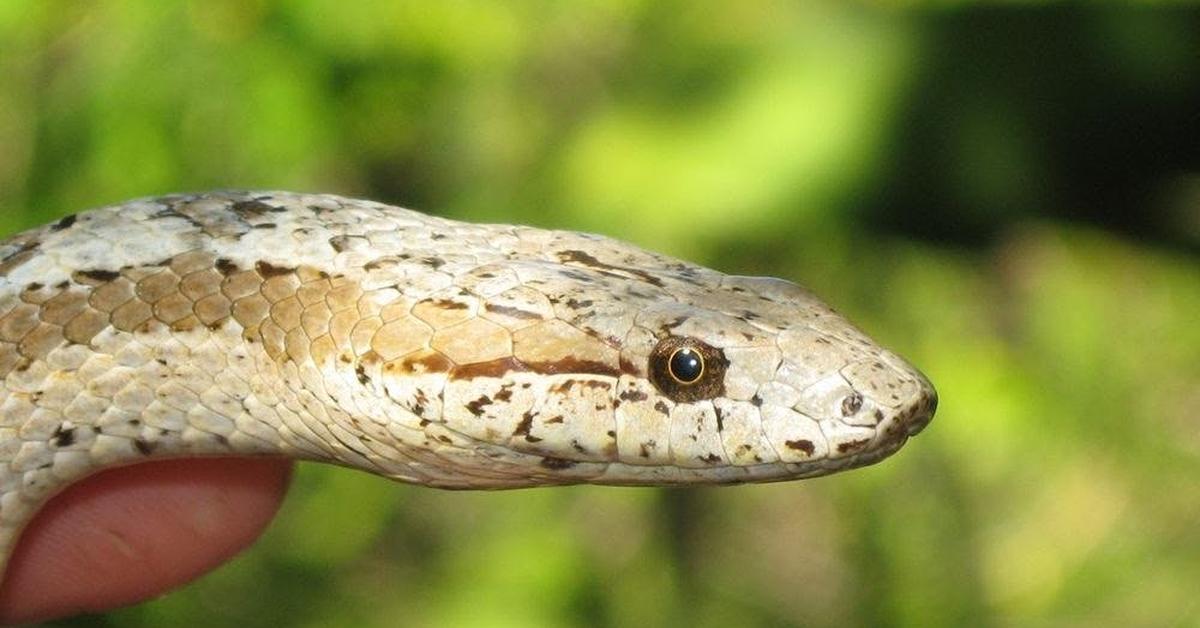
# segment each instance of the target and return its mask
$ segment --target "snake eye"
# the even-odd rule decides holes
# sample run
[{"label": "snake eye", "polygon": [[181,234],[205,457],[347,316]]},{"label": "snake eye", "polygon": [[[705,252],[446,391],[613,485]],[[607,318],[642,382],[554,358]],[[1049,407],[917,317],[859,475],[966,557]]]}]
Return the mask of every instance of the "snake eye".
[{"label": "snake eye", "polygon": [[724,377],[728,362],[722,351],[695,338],[670,336],[660,340],[649,356],[648,374],[651,381],[659,391],[676,402],[690,402],[714,398],[724,394]]},{"label": "snake eye", "polygon": [[701,378],[704,372],[704,360],[698,351],[689,347],[675,349],[668,362],[668,372],[678,383],[686,385],[693,384]]}]

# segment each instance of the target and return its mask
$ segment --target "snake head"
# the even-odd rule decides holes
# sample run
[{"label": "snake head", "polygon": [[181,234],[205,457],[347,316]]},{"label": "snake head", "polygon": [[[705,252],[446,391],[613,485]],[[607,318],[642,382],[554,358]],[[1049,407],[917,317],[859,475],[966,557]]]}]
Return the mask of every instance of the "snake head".
[{"label": "snake head", "polygon": [[[437,450],[464,474],[422,482],[454,487],[508,487],[563,483],[659,485],[759,482],[818,476],[871,463],[890,455],[931,420],[937,397],[928,379],[896,355],[880,347],[805,289],[783,280],[732,276],[653,254],[614,240],[575,233],[517,229],[502,251],[504,260],[469,267],[454,279],[455,290],[440,297],[444,306],[475,321],[440,339],[436,331],[430,346],[439,355],[450,355],[450,366],[438,364],[438,402],[422,428],[428,436],[420,448]],[[411,384],[399,379],[392,396],[401,401],[412,396]]]},{"label": "snake head", "polygon": [[[671,413],[693,417],[691,425],[672,439],[673,457],[683,479],[719,477],[733,481],[764,481],[821,475],[869,464],[889,455],[929,423],[937,406],[936,392],[926,377],[895,354],[882,348],[804,288],[780,279],[720,275],[717,290],[693,294],[686,303],[653,305],[639,317],[646,326],[667,333],[633,351],[644,360],[658,396],[674,402]],[[677,355],[675,347],[694,347],[706,366],[713,365],[694,382],[670,376],[673,362],[664,356]],[[683,464],[682,450],[692,455],[693,464]]]},{"label": "snake head", "polygon": [[805,289],[778,279],[714,275],[709,279],[717,289],[690,292],[686,300],[647,303],[623,349],[624,363],[643,367],[621,379],[617,396],[640,400],[631,407],[616,410],[621,472],[632,484],[651,477],[678,483],[768,481],[820,475],[873,463],[890,454],[929,423],[936,408],[937,395],[927,378],[892,352],[880,347]]}]

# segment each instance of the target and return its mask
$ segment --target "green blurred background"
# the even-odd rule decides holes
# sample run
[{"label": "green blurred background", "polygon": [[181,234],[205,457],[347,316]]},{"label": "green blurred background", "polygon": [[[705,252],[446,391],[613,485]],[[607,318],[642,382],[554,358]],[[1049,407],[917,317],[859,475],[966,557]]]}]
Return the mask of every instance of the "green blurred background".
[{"label": "green blurred background", "polygon": [[216,188],[285,188],[370,197],[453,217],[598,231],[731,272],[783,276],[806,284],[926,371],[942,393],[935,423],[898,455],[871,469],[802,483],[703,490],[576,488],[483,494],[438,492],[327,468],[303,468],[280,517],[254,550],[184,590],[135,608],[60,623],[64,626],[240,625],[353,626],[1200,626],[1200,141],[1200,9],[1166,4],[919,2],[446,1],[442,2],[208,0],[151,2],[0,1],[0,236],[91,206],[167,192]]}]

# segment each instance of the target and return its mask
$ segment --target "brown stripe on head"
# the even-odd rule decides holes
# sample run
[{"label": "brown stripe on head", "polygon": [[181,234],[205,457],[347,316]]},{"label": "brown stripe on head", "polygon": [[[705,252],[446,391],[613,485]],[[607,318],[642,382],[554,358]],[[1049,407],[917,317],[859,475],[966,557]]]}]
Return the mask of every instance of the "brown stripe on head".
[{"label": "brown stripe on head", "polygon": [[527,372],[528,366],[511,357],[507,357],[488,361],[469,364],[451,366],[448,372],[451,379],[495,378],[499,379],[510,373],[517,372]]},{"label": "brown stripe on head", "polygon": [[449,362],[435,362],[436,366],[449,365],[446,371],[451,379],[493,378],[500,379],[515,373],[527,373],[543,375],[593,375],[616,378],[620,375],[620,371],[605,363],[567,358],[551,362],[526,362],[510,357],[462,365],[453,365]]},{"label": "brown stripe on head", "polygon": [[598,338],[561,320],[551,319],[528,326],[513,332],[513,356],[537,372],[553,373],[576,372],[591,373],[615,377],[620,374],[619,352]]}]

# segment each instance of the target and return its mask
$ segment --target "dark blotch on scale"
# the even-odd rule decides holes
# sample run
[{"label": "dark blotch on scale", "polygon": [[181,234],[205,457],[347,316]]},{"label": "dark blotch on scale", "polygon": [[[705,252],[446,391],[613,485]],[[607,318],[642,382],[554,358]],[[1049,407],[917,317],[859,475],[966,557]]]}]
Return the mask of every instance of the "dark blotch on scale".
[{"label": "dark blotch on scale", "polygon": [[55,431],[52,438],[53,444],[57,447],[67,447],[71,445],[75,442],[75,427],[67,427],[60,425]]},{"label": "dark blotch on scale", "polygon": [[552,457],[544,457],[540,463],[542,467],[553,470],[559,470],[568,469],[575,466],[577,462],[565,459]]},{"label": "dark blotch on scale", "polygon": [[803,452],[806,455],[811,456],[815,450],[815,448],[812,442],[808,440],[789,440],[784,442],[787,448]]},{"label": "dark blotch on scale", "polygon": [[267,213],[278,211],[277,208],[272,206],[257,199],[234,202],[230,207],[233,212],[244,218],[263,215]]},{"label": "dark blotch on scale", "polygon": [[360,363],[355,366],[355,372],[358,380],[360,384],[364,385],[368,385],[371,381],[370,377],[366,373],[365,366]]},{"label": "dark blotch on scale", "polygon": [[265,279],[281,276],[295,272],[295,268],[277,266],[265,261],[260,261],[256,263],[255,268],[259,275]]},{"label": "dark blotch on scale", "polygon": [[52,231],[61,231],[69,228],[75,224],[77,220],[77,216],[73,214],[64,217],[54,224],[51,228]]},{"label": "dark blotch on scale", "polygon": [[216,260],[216,270],[223,276],[228,276],[240,270],[236,264],[227,258],[220,258]]}]

